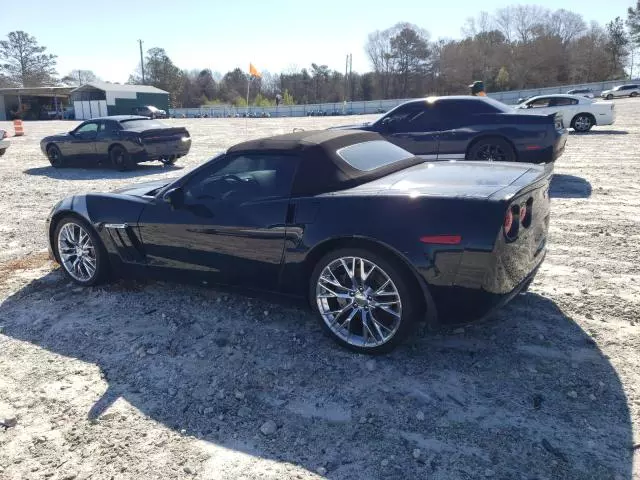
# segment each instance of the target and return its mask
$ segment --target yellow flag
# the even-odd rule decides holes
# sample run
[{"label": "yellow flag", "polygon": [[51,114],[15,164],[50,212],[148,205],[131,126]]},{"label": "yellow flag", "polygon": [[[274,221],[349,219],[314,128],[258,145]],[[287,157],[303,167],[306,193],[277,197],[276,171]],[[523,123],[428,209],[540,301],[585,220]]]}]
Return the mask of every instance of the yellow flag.
[{"label": "yellow flag", "polygon": [[261,74],[252,63],[250,63],[249,70],[250,75],[260,78],[261,78]]}]

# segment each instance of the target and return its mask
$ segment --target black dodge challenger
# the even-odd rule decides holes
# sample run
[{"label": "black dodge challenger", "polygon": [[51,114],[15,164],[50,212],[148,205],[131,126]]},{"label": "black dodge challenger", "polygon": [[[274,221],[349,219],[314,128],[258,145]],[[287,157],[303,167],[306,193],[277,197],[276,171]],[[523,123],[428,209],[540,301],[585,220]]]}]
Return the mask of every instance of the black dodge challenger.
[{"label": "black dodge challenger", "polygon": [[46,219],[50,251],[69,277],[80,285],[95,285],[113,274],[232,285],[308,298],[326,331],[339,343],[355,350],[374,353],[390,349],[406,336],[417,319],[451,324],[481,317],[528,287],[544,257],[549,217],[549,177],[543,166],[508,163],[468,162],[426,162],[372,132],[327,130],[296,133],[240,143],[180,178],[140,184],[106,193],[69,196],[57,204]]},{"label": "black dodge challenger", "polygon": [[445,160],[460,159],[494,161],[512,161],[536,163],[547,163],[556,160],[563,152],[569,133],[563,126],[561,114],[537,115],[523,115],[515,109],[488,97],[460,96],[445,96],[414,100],[401,104],[373,123],[359,125],[336,127],[332,129],[357,129],[378,132],[391,142],[425,159],[432,160]]},{"label": "black dodge challenger", "polygon": [[40,141],[41,149],[54,167],[62,167],[72,160],[85,160],[94,163],[107,161],[120,170],[126,170],[141,162],[157,160],[171,166],[176,160],[190,152],[191,138],[189,132],[184,127],[170,127],[160,121],[141,116],[111,116],[86,121],[70,132],[46,137]]}]

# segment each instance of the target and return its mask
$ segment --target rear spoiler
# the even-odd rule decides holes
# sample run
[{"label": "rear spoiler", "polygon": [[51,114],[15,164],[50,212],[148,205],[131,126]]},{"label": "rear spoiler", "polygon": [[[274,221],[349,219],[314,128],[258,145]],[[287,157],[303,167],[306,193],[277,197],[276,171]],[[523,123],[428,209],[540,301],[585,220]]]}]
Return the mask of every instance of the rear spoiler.
[{"label": "rear spoiler", "polygon": [[547,189],[553,173],[554,163],[552,162],[547,164],[533,165],[509,185],[492,194],[488,200],[505,201],[509,201],[515,197],[544,186]]},{"label": "rear spoiler", "polygon": [[[165,128],[151,129],[138,132],[140,136],[145,137],[160,135],[164,136],[174,134],[188,134],[187,128],[183,127],[169,127]],[[135,131],[134,129],[129,131]]]}]

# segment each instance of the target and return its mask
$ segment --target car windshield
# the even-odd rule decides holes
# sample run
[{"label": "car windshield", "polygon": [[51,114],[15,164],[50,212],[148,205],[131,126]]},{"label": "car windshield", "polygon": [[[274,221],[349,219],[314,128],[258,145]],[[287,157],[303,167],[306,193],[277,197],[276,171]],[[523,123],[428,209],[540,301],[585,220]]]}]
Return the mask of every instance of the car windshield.
[{"label": "car windshield", "polygon": [[389,142],[382,140],[375,140],[352,145],[342,148],[337,151],[338,156],[354,168],[363,171],[370,171],[396,163],[414,157],[411,153]]},{"label": "car windshield", "polygon": [[146,108],[150,110],[151,111],[159,111],[157,110],[159,109],[154,106],[147,106]]},{"label": "car windshield", "polygon": [[622,87],[623,86],[618,86],[613,89],[615,91],[619,91]]},{"label": "car windshield", "polygon": [[131,119],[129,120],[124,120],[120,121],[121,126],[126,130],[145,129],[162,128],[166,128],[167,125],[157,120],[149,119]]}]

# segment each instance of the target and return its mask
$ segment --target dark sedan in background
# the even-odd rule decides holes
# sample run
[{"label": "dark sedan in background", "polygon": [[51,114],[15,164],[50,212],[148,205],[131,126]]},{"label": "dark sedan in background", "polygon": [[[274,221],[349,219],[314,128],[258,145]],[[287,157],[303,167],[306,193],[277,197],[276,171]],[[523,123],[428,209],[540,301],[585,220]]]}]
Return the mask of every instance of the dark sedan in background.
[{"label": "dark sedan in background", "polygon": [[554,162],[563,152],[569,134],[563,126],[561,114],[537,115],[522,115],[511,107],[487,97],[460,96],[448,96],[409,101],[393,109],[374,123],[341,127],[336,129],[359,129],[377,132],[393,143],[425,159],[432,160],[446,160],[459,159],[493,161],[512,161],[536,163]]},{"label": "dark sedan in background", "polygon": [[241,143],[176,180],[162,180],[104,193],[90,193],[68,197],[57,204],[47,218],[49,248],[68,276],[80,285],[93,285],[107,279],[109,274],[155,276],[176,280],[215,283],[261,289],[309,299],[324,330],[345,347],[371,353],[389,350],[411,332],[412,323],[421,318],[444,323],[469,321],[482,316],[528,287],[545,255],[549,215],[549,176],[543,165],[485,162],[426,162],[372,132],[327,130],[295,133]]},{"label": "dark sedan in background", "polygon": [[183,127],[171,127],[159,121],[140,116],[111,116],[84,121],[75,129],[67,133],[46,137],[39,144],[53,167],[62,167],[74,160],[83,160],[93,163],[109,162],[115,167],[121,170],[129,169],[141,162],[158,160],[167,165],[173,165],[176,160],[189,152],[191,145],[190,133]]}]

